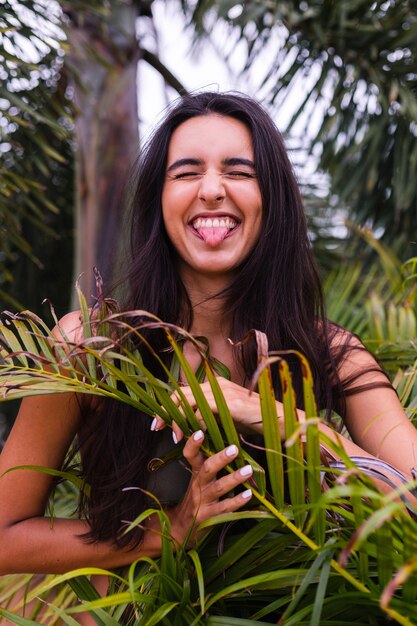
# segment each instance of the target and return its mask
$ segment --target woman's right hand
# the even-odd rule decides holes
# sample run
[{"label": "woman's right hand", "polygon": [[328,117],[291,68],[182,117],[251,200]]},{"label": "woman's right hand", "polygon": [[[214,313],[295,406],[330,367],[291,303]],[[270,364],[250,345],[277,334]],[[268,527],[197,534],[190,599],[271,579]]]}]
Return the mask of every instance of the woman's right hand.
[{"label": "woman's right hand", "polygon": [[183,500],[169,512],[172,532],[172,536],[178,543],[183,543],[189,534],[188,547],[192,547],[197,539],[197,528],[200,523],[224,513],[236,511],[246,504],[252,496],[252,491],[246,488],[236,495],[226,496],[232,491],[251,477],[253,472],[252,467],[247,465],[229,474],[217,477],[218,473],[234,460],[238,454],[238,447],[232,445],[208,458],[204,457],[201,451],[201,445],[204,440],[204,434],[201,430],[194,433],[186,442],[183,453],[191,468],[192,477]]}]

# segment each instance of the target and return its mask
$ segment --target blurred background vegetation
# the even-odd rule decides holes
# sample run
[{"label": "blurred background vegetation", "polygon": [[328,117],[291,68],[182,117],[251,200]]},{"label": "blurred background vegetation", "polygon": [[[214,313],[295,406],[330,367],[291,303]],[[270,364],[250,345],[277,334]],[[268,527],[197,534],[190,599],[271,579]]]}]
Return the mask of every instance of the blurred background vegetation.
[{"label": "blurred background vegetation", "polygon": [[[123,221],[125,186],[140,144],[138,129],[138,95],[148,86],[138,81],[137,64],[150,64],[165,79],[167,101],[194,85],[182,84],[181,68],[168,68],[154,36],[160,26],[153,14],[159,0],[89,1],[7,0],[0,5],[0,151],[2,158],[0,177],[0,295],[2,308],[28,307],[39,312],[43,298],[51,298],[60,313],[69,309],[74,278],[85,271],[85,289],[89,294],[91,267],[96,263],[107,281],[111,281],[111,268],[118,253],[118,227]],[[358,258],[357,237],[343,227],[344,218],[372,230],[403,261],[415,254],[417,230],[417,62],[415,46],[417,39],[417,9],[412,1],[296,1],[166,0],[165,9],[184,14],[184,36],[193,42],[189,53],[214,44],[230,66],[238,48],[241,85],[250,80],[259,99],[267,106],[286,136],[295,162],[310,165],[299,169],[316,252],[325,275],[340,262]],[[291,113],[282,127],[283,111],[290,109]],[[361,247],[367,263],[370,249]],[[156,95],[148,91],[145,97],[152,101]]]}]

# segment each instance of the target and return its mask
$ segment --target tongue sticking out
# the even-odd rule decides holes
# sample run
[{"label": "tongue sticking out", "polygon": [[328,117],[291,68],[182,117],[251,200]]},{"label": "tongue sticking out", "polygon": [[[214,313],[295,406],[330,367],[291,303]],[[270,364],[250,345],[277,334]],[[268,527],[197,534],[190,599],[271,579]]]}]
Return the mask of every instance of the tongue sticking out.
[{"label": "tongue sticking out", "polygon": [[203,239],[207,245],[211,247],[215,247],[221,243],[225,238],[230,231],[229,227],[201,227],[197,229],[199,234]]}]

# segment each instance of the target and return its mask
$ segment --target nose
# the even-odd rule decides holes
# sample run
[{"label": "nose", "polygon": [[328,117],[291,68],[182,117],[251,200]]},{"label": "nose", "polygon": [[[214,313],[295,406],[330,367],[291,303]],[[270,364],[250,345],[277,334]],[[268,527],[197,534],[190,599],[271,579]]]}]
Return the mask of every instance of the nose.
[{"label": "nose", "polygon": [[204,204],[216,206],[224,200],[226,194],[223,182],[220,174],[212,172],[213,173],[207,173],[202,177],[198,193],[198,197]]}]

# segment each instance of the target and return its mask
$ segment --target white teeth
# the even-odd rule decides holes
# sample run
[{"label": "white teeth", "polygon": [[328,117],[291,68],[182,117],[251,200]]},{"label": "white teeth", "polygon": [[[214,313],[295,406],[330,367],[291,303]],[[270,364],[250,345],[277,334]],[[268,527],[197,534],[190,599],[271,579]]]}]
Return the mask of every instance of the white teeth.
[{"label": "white teeth", "polygon": [[231,218],[196,218],[192,223],[193,227],[197,230],[200,228],[215,228],[219,227],[231,229],[235,228],[237,224],[235,220]]}]

